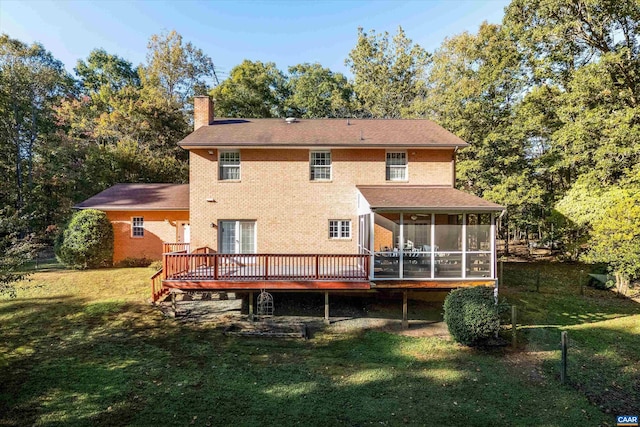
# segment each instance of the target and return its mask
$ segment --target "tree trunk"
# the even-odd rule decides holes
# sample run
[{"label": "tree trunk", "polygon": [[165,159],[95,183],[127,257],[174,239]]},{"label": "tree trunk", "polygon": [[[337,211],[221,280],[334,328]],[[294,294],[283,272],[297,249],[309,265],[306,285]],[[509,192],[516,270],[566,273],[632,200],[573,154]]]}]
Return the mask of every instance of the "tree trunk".
[{"label": "tree trunk", "polygon": [[616,286],[616,290],[617,288],[618,295],[625,296],[626,296],[629,282],[629,280],[624,274],[617,272],[615,272]]}]

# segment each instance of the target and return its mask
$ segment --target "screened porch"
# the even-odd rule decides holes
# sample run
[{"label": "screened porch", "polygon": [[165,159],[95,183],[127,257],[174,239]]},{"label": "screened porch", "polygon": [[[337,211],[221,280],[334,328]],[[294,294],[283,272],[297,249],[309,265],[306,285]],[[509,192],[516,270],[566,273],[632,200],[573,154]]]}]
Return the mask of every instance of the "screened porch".
[{"label": "screened porch", "polygon": [[432,279],[441,280],[480,279],[495,279],[495,215],[491,213],[454,213],[416,212],[373,212],[360,216],[359,249],[361,253],[370,255],[372,259],[371,272],[372,280],[381,279],[388,280],[393,279],[416,280]]}]

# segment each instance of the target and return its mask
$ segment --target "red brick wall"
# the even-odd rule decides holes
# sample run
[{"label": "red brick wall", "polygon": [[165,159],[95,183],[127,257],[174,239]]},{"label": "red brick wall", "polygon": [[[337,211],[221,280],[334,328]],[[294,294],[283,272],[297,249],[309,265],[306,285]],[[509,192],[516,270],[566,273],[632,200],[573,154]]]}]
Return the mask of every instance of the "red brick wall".
[{"label": "red brick wall", "polygon": [[[162,242],[175,242],[177,237],[177,222],[189,222],[189,213],[185,211],[109,211],[105,213],[113,225],[114,233],[114,264],[126,258],[147,258],[157,260],[162,259]],[[133,237],[131,230],[131,217],[144,217],[144,237]]]}]

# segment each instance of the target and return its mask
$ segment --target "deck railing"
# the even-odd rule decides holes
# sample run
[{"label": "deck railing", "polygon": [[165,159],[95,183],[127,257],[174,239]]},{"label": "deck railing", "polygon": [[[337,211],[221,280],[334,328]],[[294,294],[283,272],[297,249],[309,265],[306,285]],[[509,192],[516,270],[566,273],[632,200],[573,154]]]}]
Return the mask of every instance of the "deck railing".
[{"label": "deck railing", "polygon": [[164,242],[163,245],[163,253],[182,252],[189,252],[190,244],[188,243],[180,243],[182,242],[170,243]]},{"label": "deck railing", "polygon": [[323,280],[360,281],[369,279],[369,256],[365,254],[344,254],[340,255],[326,254],[228,254],[208,253],[205,248],[189,253],[165,253],[163,258],[164,276],[165,280],[198,280],[243,281],[304,281]]},{"label": "deck railing", "polygon": [[163,295],[167,293],[167,289],[162,287],[163,272],[162,268],[152,275],[151,279],[151,283],[152,299],[154,302],[159,300]]}]

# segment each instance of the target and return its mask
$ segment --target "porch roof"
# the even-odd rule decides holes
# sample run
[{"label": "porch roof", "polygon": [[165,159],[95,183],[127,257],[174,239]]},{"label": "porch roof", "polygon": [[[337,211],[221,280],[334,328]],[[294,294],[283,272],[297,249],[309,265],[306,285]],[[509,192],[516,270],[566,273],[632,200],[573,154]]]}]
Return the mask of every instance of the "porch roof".
[{"label": "porch roof", "polygon": [[393,209],[439,211],[484,211],[488,212],[503,211],[504,207],[471,194],[449,187],[423,186],[392,186],[357,186],[358,190],[367,201],[372,209],[386,210]]}]

